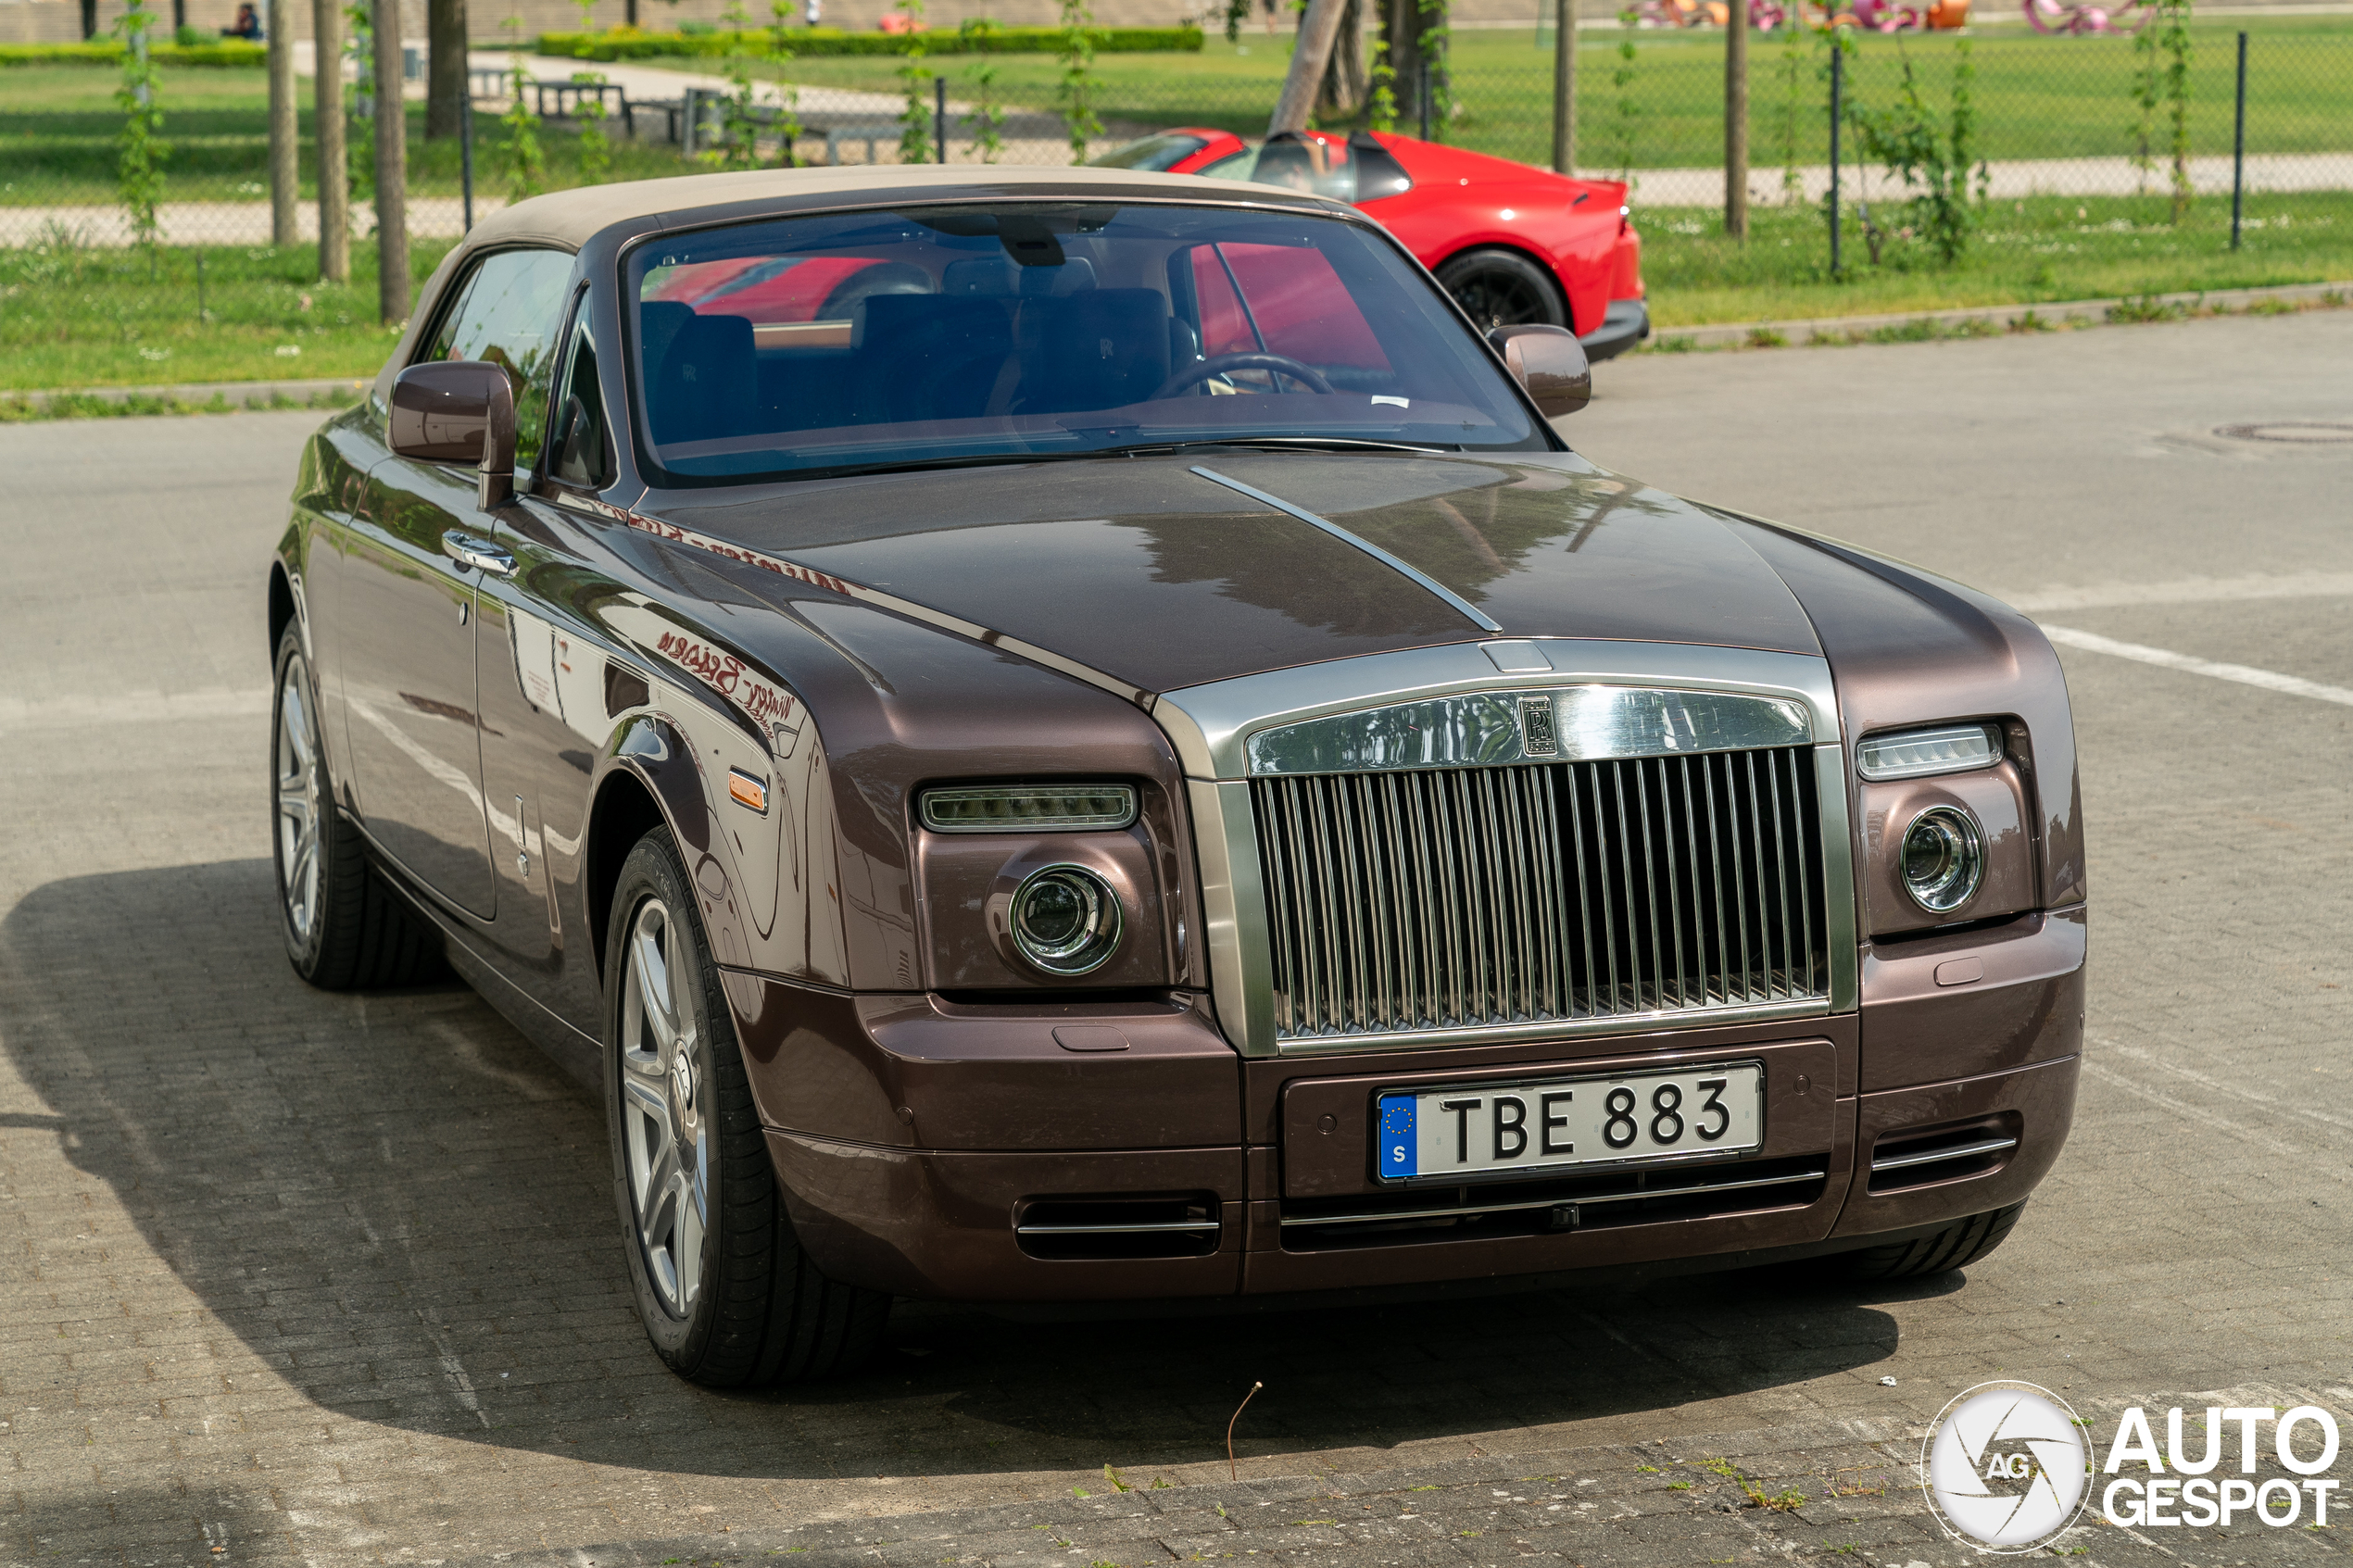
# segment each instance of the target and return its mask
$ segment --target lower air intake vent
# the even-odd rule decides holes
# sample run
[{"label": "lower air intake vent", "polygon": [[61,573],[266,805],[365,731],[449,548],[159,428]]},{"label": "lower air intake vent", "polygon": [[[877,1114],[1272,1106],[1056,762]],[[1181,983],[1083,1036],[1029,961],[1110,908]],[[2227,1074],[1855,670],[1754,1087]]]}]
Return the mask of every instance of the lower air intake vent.
[{"label": "lower air intake vent", "polygon": [[1019,1210],[1014,1227],[1023,1252],[1046,1260],[1128,1260],[1203,1257],[1217,1250],[1221,1229],[1218,1201],[1213,1193],[1165,1196],[1096,1198],[1043,1198],[1027,1200]]},{"label": "lower air intake vent", "polygon": [[1341,1198],[1285,1202],[1282,1211],[1282,1246],[1294,1252],[1540,1235],[1802,1207],[1818,1200],[1824,1189],[1828,1160],[1817,1157],[1649,1169],[1547,1182],[1477,1186],[1440,1186]]},{"label": "lower air intake vent", "polygon": [[2003,1165],[2020,1144],[2017,1118],[2006,1115],[1957,1125],[1905,1130],[1881,1135],[1872,1149],[1868,1192],[1876,1195],[1989,1173]]}]

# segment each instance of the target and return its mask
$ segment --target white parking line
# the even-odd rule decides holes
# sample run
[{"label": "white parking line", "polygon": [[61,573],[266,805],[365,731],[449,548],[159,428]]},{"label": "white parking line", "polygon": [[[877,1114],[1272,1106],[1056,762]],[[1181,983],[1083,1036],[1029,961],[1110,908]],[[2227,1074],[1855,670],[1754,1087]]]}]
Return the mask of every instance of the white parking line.
[{"label": "white parking line", "polygon": [[2195,1083],[2207,1090],[2265,1107],[2272,1111],[2300,1117],[2343,1132],[2353,1132],[2353,1120],[2336,1116],[2236,1085],[2190,1068],[2163,1060],[2155,1052],[2112,1040],[2093,1035],[2094,1042],[2103,1048]]},{"label": "white parking line", "polygon": [[269,713],[271,691],[265,685],[244,688],[213,687],[173,693],[153,691],[82,694],[36,698],[0,697],[0,734],[34,729],[73,729],[253,716]]},{"label": "white parking line", "polygon": [[2309,572],[2293,575],[2248,574],[2231,577],[2199,576],[2159,581],[2115,582],[2057,587],[1999,596],[2014,608],[2027,613],[2072,609],[2150,605],[2231,602],[2279,598],[2353,596],[2353,572]]},{"label": "white parking line", "polygon": [[2108,638],[2093,633],[2045,624],[2040,629],[2056,644],[2322,701],[2353,707],[2353,690],[2239,664],[2211,661],[2168,650]]},{"label": "white parking line", "polygon": [[2201,1107],[2182,1100],[2147,1086],[2095,1060],[2085,1060],[2081,1066],[2084,1075],[2105,1082],[2174,1113],[2212,1127],[2282,1157],[2301,1158],[2307,1152],[2301,1148],[2269,1135]]}]

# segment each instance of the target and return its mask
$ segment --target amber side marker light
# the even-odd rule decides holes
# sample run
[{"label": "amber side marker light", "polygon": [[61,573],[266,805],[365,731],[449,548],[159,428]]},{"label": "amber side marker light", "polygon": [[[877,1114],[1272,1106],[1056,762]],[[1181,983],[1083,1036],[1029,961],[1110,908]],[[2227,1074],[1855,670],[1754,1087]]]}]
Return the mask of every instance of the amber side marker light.
[{"label": "amber side marker light", "polygon": [[728,778],[730,797],[737,803],[764,815],[767,809],[767,786],[764,781],[739,769],[730,768]]},{"label": "amber side marker light", "polygon": [[1127,784],[1083,784],[938,787],[922,791],[919,800],[924,826],[938,833],[984,833],[1111,830],[1124,829],[1135,822],[1138,813],[1137,792]]}]

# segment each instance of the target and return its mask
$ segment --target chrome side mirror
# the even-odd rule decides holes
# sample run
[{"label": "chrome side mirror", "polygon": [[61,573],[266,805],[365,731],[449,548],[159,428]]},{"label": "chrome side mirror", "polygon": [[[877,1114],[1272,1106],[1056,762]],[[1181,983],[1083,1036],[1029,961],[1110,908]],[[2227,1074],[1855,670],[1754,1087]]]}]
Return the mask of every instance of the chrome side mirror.
[{"label": "chrome side mirror", "polygon": [[1506,366],[1547,418],[1556,418],[1581,409],[1590,402],[1592,380],[1590,363],[1580,342],[1566,328],[1541,324],[1498,326],[1488,334],[1490,344],[1503,356]]},{"label": "chrome side mirror", "polygon": [[439,463],[476,462],[479,468],[478,505],[486,510],[512,497],[516,432],[512,386],[504,369],[485,360],[422,361],[401,371],[394,385],[387,440],[394,454],[418,460]]}]

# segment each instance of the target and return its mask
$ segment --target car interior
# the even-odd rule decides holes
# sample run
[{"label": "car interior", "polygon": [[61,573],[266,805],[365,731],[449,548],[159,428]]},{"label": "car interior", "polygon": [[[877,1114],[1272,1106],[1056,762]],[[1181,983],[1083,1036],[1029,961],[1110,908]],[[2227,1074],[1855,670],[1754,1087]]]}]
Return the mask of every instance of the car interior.
[{"label": "car interior", "polygon": [[[1166,208],[1123,223],[1126,208],[1010,208],[781,220],[715,233],[698,250],[644,247],[636,263],[636,382],[651,445],[674,470],[741,473],[822,434],[823,444],[1028,430],[1063,440],[1091,415],[1148,406],[1188,423],[1278,420],[1390,436],[1422,405],[1447,405],[1449,429],[1525,435],[1525,420],[1440,297],[1351,224]],[[1242,399],[1252,411],[1205,406]]]}]

